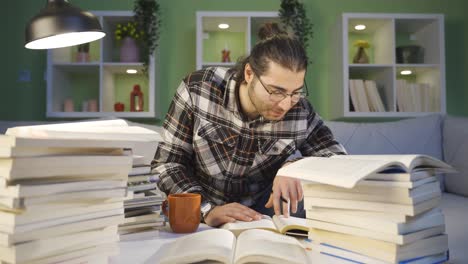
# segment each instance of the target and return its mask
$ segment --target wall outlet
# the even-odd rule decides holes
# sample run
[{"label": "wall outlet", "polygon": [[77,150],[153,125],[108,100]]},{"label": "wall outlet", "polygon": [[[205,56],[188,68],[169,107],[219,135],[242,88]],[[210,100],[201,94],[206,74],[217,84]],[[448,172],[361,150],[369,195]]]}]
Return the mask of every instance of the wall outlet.
[{"label": "wall outlet", "polygon": [[31,71],[27,69],[23,70],[20,70],[18,74],[18,82],[31,82]]}]

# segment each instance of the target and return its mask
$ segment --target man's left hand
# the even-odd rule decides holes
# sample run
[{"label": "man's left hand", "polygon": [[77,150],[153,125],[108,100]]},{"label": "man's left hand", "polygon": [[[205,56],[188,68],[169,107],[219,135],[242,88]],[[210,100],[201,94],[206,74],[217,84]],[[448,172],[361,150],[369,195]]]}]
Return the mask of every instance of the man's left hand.
[{"label": "man's left hand", "polygon": [[280,215],[281,213],[280,207],[282,198],[283,199],[282,208],[283,215],[286,217],[289,217],[289,209],[293,213],[297,213],[298,202],[303,199],[303,193],[302,186],[300,180],[288,177],[276,176],[273,182],[272,188],[272,192],[268,201],[265,205],[266,208],[274,207],[275,215]]}]

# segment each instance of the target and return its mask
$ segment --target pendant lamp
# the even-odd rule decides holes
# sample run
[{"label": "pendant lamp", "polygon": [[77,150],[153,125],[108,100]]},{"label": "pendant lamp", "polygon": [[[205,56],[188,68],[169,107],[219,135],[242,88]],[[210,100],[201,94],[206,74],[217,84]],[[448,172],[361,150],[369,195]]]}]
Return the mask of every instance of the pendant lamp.
[{"label": "pendant lamp", "polygon": [[25,47],[29,49],[49,49],[65,47],[77,45],[93,41],[104,37],[105,35],[97,18],[89,12],[84,11],[72,5],[66,0],[48,0],[46,7],[42,9],[39,13],[28,22],[25,32]]}]

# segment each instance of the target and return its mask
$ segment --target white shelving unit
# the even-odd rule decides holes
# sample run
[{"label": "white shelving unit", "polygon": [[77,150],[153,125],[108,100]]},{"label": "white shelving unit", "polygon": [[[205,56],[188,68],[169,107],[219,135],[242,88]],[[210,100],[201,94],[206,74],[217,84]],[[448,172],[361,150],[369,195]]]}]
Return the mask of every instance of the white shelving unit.
[{"label": "white shelving unit", "polygon": [[[279,22],[278,12],[237,12],[215,11],[198,11],[196,14],[197,35],[196,52],[196,65],[197,69],[213,66],[233,67],[239,57],[248,55],[252,47],[255,43],[258,30],[265,22]],[[230,56],[232,62],[222,62],[222,50],[226,47],[231,51]],[[219,29],[218,26],[221,23],[226,23],[231,26],[227,29]]]},{"label": "white shelving unit", "polygon": [[[337,24],[333,41],[337,46],[332,53],[335,58],[330,71],[337,74],[331,75],[331,82],[333,87],[331,97],[335,101],[331,106],[332,118],[349,117],[401,117],[418,116],[433,113],[446,113],[445,96],[445,59],[444,36],[444,17],[440,14],[394,14],[372,13],[343,13]],[[367,92],[365,85],[359,88],[349,86],[360,86],[356,84],[350,85],[350,80],[373,80],[377,86],[378,93],[385,107],[384,111],[367,110],[361,105],[356,107],[357,101],[353,100],[350,88],[354,91],[362,89]],[[422,49],[423,55],[411,61],[407,58],[402,61],[397,59],[397,47],[417,45]],[[369,42],[370,46],[366,51],[370,59],[369,63],[353,63],[353,58],[357,50],[353,45],[356,40],[365,40]],[[357,24],[364,24],[367,29],[359,31],[354,28]],[[411,70],[411,75],[401,75],[402,70]]]},{"label": "white shelving unit", "polygon": [[[117,24],[132,21],[133,11],[93,11],[92,13],[97,16],[106,34],[104,38],[90,43],[90,60],[86,62],[76,62],[77,46],[49,50],[47,57],[47,117],[56,118],[87,118],[113,116],[127,118],[144,118],[155,117],[155,61],[154,56],[150,56],[148,74],[143,73],[143,62],[120,62],[119,55],[119,45],[116,41],[114,35]],[[130,112],[130,94],[135,84],[140,85],[144,99],[143,112]],[[97,105],[97,111],[82,111],[83,102],[95,101]],[[124,103],[125,109],[121,112],[114,111],[114,105],[117,101]],[[73,111],[65,111],[64,104],[66,100],[73,102],[74,107]],[[126,69],[137,69],[137,74],[127,74]]]}]

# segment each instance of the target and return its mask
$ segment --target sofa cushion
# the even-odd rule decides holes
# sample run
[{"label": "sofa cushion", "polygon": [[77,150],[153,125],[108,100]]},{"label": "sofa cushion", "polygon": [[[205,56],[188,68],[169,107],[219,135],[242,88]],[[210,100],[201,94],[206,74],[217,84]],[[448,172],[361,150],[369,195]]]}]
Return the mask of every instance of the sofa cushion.
[{"label": "sofa cushion", "polygon": [[468,197],[468,165],[467,161],[468,153],[468,118],[446,116],[443,126],[443,135],[444,153],[445,161],[457,169],[458,173],[450,174],[445,177],[445,181],[446,191]]},{"label": "sofa cushion", "polygon": [[[335,137],[346,149],[349,154],[424,154],[429,155],[438,159],[443,159],[442,141],[442,122],[443,116],[439,115],[430,115],[421,117],[389,122],[367,123],[358,123],[331,121],[326,121],[326,123],[333,133]],[[440,179],[442,189],[444,188],[442,179]]]}]

